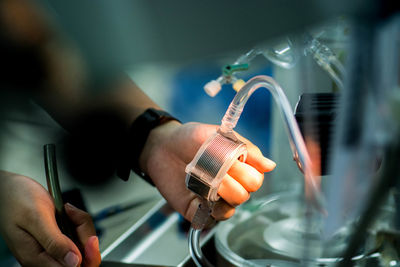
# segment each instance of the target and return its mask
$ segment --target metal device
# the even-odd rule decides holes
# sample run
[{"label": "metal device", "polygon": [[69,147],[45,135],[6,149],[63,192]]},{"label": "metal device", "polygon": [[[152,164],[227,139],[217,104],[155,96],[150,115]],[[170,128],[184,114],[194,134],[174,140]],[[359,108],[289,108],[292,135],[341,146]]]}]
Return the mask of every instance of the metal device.
[{"label": "metal device", "polygon": [[[336,233],[334,238],[325,241],[322,237],[323,220],[307,220],[307,206],[302,195],[298,192],[292,191],[273,195],[245,204],[232,219],[220,223],[217,227],[215,242],[218,258],[219,266],[270,266],[312,266],[322,267],[335,266],[343,260],[342,256],[346,248],[349,234],[354,231],[356,226],[355,222],[345,225]],[[375,231],[380,228],[388,227],[388,222],[393,215],[394,207],[384,206],[378,209],[380,212],[379,219],[364,232],[365,239],[361,247],[352,256],[347,266],[378,266],[380,256],[375,237]]]}]

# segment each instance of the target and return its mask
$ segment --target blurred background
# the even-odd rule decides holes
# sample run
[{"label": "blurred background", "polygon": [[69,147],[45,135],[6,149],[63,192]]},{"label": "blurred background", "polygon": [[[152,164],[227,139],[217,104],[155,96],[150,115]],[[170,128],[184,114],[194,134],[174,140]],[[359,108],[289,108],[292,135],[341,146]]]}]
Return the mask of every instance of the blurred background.
[{"label": "blurred background", "polygon": [[[81,54],[86,65],[88,78],[102,84],[102,78],[122,69],[147,94],[160,106],[184,122],[194,121],[218,125],[235,94],[231,83],[221,83],[221,91],[214,97],[209,96],[202,87],[221,76],[227,64],[233,64],[252,49],[260,49],[264,52],[245,60],[249,67],[246,71],[238,71],[233,77],[246,81],[256,75],[270,75],[282,86],[294,111],[302,93],[334,93],[341,92],[343,84],[338,83],[316,57],[311,42],[316,40],[329,48],[339,62],[344,65],[349,56],[354,30],[351,25],[359,23],[367,28],[378,23],[395,13],[391,1],[305,1],[203,1],[199,2],[154,0],[150,1],[53,1],[39,0],[34,1],[53,22],[55,26]],[[100,249],[104,251],[124,233],[144,216],[162,198],[156,190],[133,173],[128,183],[115,177],[96,185],[89,185],[75,180],[70,174],[61,156],[59,167],[62,191],[78,191],[87,210],[93,215],[99,215],[97,225],[100,235]],[[36,103],[7,92],[5,99],[13,99],[0,115],[1,130],[0,135],[1,148],[0,169],[33,177],[45,186],[45,180],[42,153],[42,144],[55,143],[63,150],[65,131]],[[235,130],[259,146],[263,154],[277,163],[277,167],[272,173],[266,174],[264,185],[252,198],[263,198],[280,192],[303,191],[303,175],[294,162],[283,120],[268,90],[259,90],[250,98]],[[101,218],[101,211],[114,206],[130,210],[108,218]],[[186,237],[179,236],[179,248],[174,249],[177,258],[187,257]],[[160,258],[161,263],[174,266],[177,261],[165,255]],[[3,245],[5,263],[9,254]],[[288,64],[283,56],[294,56]],[[138,263],[149,263],[150,260],[142,258]]]}]

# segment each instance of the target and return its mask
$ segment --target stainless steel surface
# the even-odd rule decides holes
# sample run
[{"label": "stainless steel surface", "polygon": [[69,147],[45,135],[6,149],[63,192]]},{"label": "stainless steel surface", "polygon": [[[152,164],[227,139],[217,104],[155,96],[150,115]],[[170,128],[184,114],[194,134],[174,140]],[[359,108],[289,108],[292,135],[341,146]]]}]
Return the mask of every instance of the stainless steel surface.
[{"label": "stainless steel surface", "polygon": [[166,267],[166,265],[156,265],[142,264],[124,263],[112,261],[103,261],[100,266],[103,267]]},{"label": "stainless steel surface", "polygon": [[[306,219],[307,210],[298,194],[291,192],[283,194],[272,196],[262,201],[244,205],[231,220],[220,223],[217,227],[215,238],[216,248],[219,254],[228,262],[234,266],[264,266],[269,261],[282,261],[304,267],[304,259],[308,259],[309,266],[331,266],[338,262],[347,244],[353,226],[351,222],[339,231],[330,239],[324,240],[321,235],[322,219],[317,217],[312,220]],[[390,229],[390,222],[394,212],[392,208],[386,207],[381,210],[380,220],[372,227],[368,229],[366,241],[362,249],[357,252],[359,256],[352,259],[358,264],[362,261],[375,262],[381,256],[370,252],[375,252],[376,233],[378,229]]]},{"label": "stainless steel surface", "polygon": [[[168,266],[186,266],[190,261],[187,237],[187,233],[181,229],[182,219],[179,214],[166,204],[165,200],[161,200],[146,214],[136,223],[133,225],[114,242],[103,251],[102,256],[103,261],[109,261],[136,264],[144,264]],[[215,230],[211,230],[203,236],[202,244],[208,241],[212,236]]]}]

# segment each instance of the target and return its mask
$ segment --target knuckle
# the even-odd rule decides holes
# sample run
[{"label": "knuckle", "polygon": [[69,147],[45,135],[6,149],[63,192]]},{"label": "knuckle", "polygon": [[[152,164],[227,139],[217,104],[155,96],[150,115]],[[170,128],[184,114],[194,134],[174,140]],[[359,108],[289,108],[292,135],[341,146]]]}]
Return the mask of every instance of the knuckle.
[{"label": "knuckle", "polygon": [[45,243],[44,248],[48,254],[49,254],[54,257],[58,258],[58,257],[62,251],[61,252],[61,248],[57,242],[54,238],[47,238],[46,242]]},{"label": "knuckle", "polygon": [[21,266],[39,266],[38,262],[33,257],[26,255],[28,254],[19,253],[21,252],[17,252],[13,254]]},{"label": "knuckle", "polygon": [[[21,211],[19,215],[21,220],[20,221],[22,225],[26,225],[29,224],[32,226],[36,227],[40,227],[42,226],[42,222],[43,216],[47,215],[47,210],[48,208],[39,201],[32,201],[29,206],[24,207]],[[52,207],[50,207],[50,211],[52,211]]]},{"label": "knuckle", "polygon": [[20,221],[23,222],[28,223],[32,225],[37,225],[39,220],[39,217],[35,208],[23,207],[20,211],[19,215],[23,220]]}]

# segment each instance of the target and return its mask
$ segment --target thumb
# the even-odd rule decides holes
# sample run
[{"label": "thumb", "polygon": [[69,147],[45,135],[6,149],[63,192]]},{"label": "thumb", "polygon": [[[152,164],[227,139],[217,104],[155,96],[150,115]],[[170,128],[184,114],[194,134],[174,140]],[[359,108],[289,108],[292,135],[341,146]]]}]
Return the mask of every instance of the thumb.
[{"label": "thumb", "polygon": [[36,239],[46,252],[50,256],[65,266],[71,267],[75,267],[79,265],[82,261],[82,257],[80,252],[76,245],[66,236],[62,233],[58,226],[55,218],[55,214],[50,211],[43,211],[37,215],[34,220],[30,220],[25,227],[28,232]]}]

